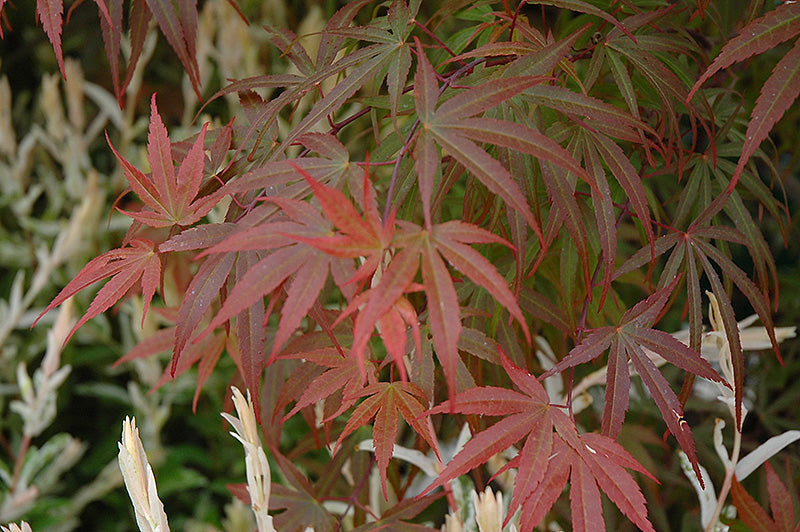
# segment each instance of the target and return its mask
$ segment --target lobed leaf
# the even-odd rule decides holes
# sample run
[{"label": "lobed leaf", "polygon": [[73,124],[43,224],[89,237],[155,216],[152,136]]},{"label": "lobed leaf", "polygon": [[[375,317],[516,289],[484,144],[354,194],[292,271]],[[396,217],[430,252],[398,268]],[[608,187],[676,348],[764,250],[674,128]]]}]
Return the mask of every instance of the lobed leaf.
[{"label": "lobed leaf", "polygon": [[68,341],[77,329],[89,320],[105,311],[118,301],[140,280],[144,299],[143,322],[161,278],[161,261],[152,241],[141,239],[134,239],[129,242],[129,246],[109,251],[90,261],[59,293],[36,319],[32,326],[45,314],[85,288],[100,280],[111,277],[110,281],[98,292],[83,316],[78,320],[63,342]]}]

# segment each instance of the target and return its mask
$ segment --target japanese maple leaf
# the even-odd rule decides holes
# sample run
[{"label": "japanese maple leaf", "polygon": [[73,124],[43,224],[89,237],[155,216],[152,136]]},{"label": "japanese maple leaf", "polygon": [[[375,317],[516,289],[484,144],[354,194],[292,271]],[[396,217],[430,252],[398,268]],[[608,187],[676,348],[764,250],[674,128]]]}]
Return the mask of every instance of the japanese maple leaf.
[{"label": "japanese maple leaf", "polygon": [[[399,370],[402,380],[406,380],[407,374],[403,358],[407,353],[406,347],[407,327],[411,328],[417,352],[421,352],[421,335],[417,313],[406,297],[400,295],[376,322],[380,336],[389,355]],[[355,296],[347,307],[339,316],[336,321],[338,323],[362,306],[374,295],[376,288],[372,288],[362,292]],[[358,345],[353,351],[353,357],[361,367],[364,363],[363,351],[370,337],[365,334],[360,337]],[[423,290],[423,286],[415,283],[411,283],[404,289],[404,293]]]},{"label": "japanese maple leaf", "polygon": [[[726,190],[714,200],[699,218],[707,219],[724,207],[740,178],[748,161],[768,135],[774,125],[793,104],[800,94],[800,39],[797,39],[792,47],[775,66],[772,73],[763,86],[752,111],[738,163]],[[800,34],[800,6],[795,2],[785,2],[780,4],[773,10],[740,29],[738,35],[726,43],[719,55],[697,81],[687,96],[686,101],[690,101],[700,86],[720,70],[758,54],[773,49],[778,45]]]},{"label": "japanese maple leaf", "polygon": [[[513,493],[508,512],[509,517],[521,508],[521,530],[530,530],[537,525],[561,494],[571,471],[571,492],[574,530],[601,529],[597,517],[602,514],[598,485],[641,530],[654,530],[647,519],[644,497],[625,467],[650,475],[620,446],[606,436],[595,434],[578,435],[573,421],[557,407],[550,404],[549,396],[537,378],[515,366],[501,350],[502,365],[519,391],[495,387],[478,387],[466,390],[456,395],[454,405],[442,404],[430,410],[430,414],[454,411],[465,414],[504,416],[501,420],[473,437],[445,468],[426,492],[476,468],[498,453],[524,439],[524,443],[518,455],[507,466],[518,468]],[[591,520],[587,519],[586,511],[593,513]]]},{"label": "japanese maple leaf", "polygon": [[800,521],[796,521],[796,517],[792,500],[792,496],[786,485],[782,482],[769,462],[765,462],[765,467],[767,475],[767,487],[772,515],[772,518],[764,508],[755,501],[735,477],[731,486],[731,492],[733,503],[736,507],[739,519],[755,532],[795,532],[800,531]]},{"label": "japanese maple leaf", "polygon": [[315,485],[285,456],[280,453],[278,449],[272,449],[271,456],[275,458],[284,477],[291,487],[276,483],[272,484],[269,502],[270,510],[282,509],[286,510],[275,515],[274,522],[276,529],[287,532],[299,532],[311,527],[316,531],[333,532],[337,525],[337,520],[322,504],[324,498],[328,496],[331,488],[335,484],[330,477],[340,473],[341,463],[330,461],[322,476]]},{"label": "japanese maple leaf", "polygon": [[[329,398],[338,392],[341,399],[339,406],[328,418],[335,418],[355,403],[364,387],[364,376],[365,372],[369,384],[377,383],[377,376],[372,364],[363,369],[354,357],[343,356],[335,347],[329,347],[312,350],[281,354],[281,358],[300,359],[322,368],[326,368],[323,373],[317,376],[311,376],[305,375],[301,382],[296,382],[294,374],[288,379],[285,388],[301,392],[294,407],[281,421],[285,421],[304,408],[318,402]],[[279,401],[278,407],[285,406]],[[298,377],[302,375],[297,371]]]},{"label": "japanese maple leaf", "polygon": [[[217,327],[257,300],[273,291],[294,274],[294,279],[286,290],[286,299],[283,304],[281,317],[270,358],[275,356],[299,325],[322,289],[330,270],[340,287],[350,280],[343,278],[343,274],[351,269],[353,258],[367,255],[368,259],[361,269],[368,272],[376,267],[382,250],[393,233],[377,219],[377,211],[373,204],[374,195],[365,172],[365,204],[370,205],[363,219],[357,212],[354,205],[339,191],[316,181],[298,165],[294,168],[306,179],[320,202],[324,216],[307,202],[279,197],[268,197],[268,201],[277,204],[289,219],[267,222],[235,234],[201,254],[249,250],[274,250],[247,272],[234,287],[219,312],[209,325],[207,331]],[[335,235],[331,221],[341,230]],[[349,268],[347,262],[340,259],[351,259]]]},{"label": "japanese maple leaf", "polygon": [[353,532],[368,532],[372,531],[391,532],[435,532],[439,530],[419,523],[404,521],[413,519],[424,510],[430,507],[433,502],[442,496],[441,492],[423,497],[418,498],[404,499],[400,501],[395,505],[383,512],[378,520],[374,522],[369,522],[357,528],[353,529]]},{"label": "japanese maple leaf", "polygon": [[[778,345],[765,287],[760,288],[725,254],[712,244],[712,240],[725,241],[745,246],[749,250],[758,271],[774,268],[771,257],[762,251],[747,237],[747,233],[725,226],[707,226],[695,220],[685,231],[673,231],[661,237],[654,243],[653,248],[656,257],[670,251],[667,263],[669,267],[659,281],[660,288],[675,283],[673,277],[681,268],[685,271],[689,320],[690,346],[699,349],[701,343],[702,323],[700,273],[704,273],[719,304],[722,323],[731,351],[734,380],[735,413],[737,425],[741,423],[741,410],[744,376],[744,358],[738,327],[730,298],[718,270],[744,294],[765,326],[774,351],[780,360]],[[652,260],[651,248],[638,251],[615,272],[615,278],[642,266]],[[736,216],[742,211],[738,209],[727,213],[733,218],[742,220],[744,216]],[[739,197],[732,196],[731,205],[741,204]],[[689,382],[695,377],[692,371],[688,377]]]},{"label": "japanese maple leaf", "polygon": [[359,395],[366,398],[355,409],[337,441],[337,448],[347,436],[359,427],[365,425],[374,417],[373,432],[373,440],[384,496],[388,499],[386,470],[393,451],[396,438],[399,415],[427,442],[438,456],[439,454],[437,440],[429,420],[424,414],[429,400],[419,387],[409,382],[379,382],[366,386]]},{"label": "japanese maple leaf", "polygon": [[143,210],[135,212],[120,211],[137,221],[152,227],[188,226],[199,220],[213,208],[220,198],[219,193],[196,199],[203,178],[205,157],[204,148],[205,136],[208,124],[204,125],[198,137],[182,162],[176,175],[174,166],[172,148],[167,132],[156,105],[156,97],[154,93],[151,100],[151,117],[148,138],[148,159],[151,172],[149,176],[140,171],[119,154],[106,135],[109,145],[123,168],[131,187],[150,210]]},{"label": "japanese maple leaf", "polygon": [[506,168],[477,143],[487,143],[528,154],[553,164],[580,177],[592,187],[597,188],[593,179],[566,150],[553,140],[523,124],[486,117],[476,117],[508,100],[528,88],[543,82],[545,78],[538,76],[523,76],[491,80],[459,93],[437,106],[440,99],[440,91],[433,68],[417,40],[418,63],[414,87],[414,94],[421,130],[416,141],[414,154],[426,228],[431,226],[431,199],[436,169],[440,164],[441,158],[436,148],[437,144],[461,164],[492,192],[503,198],[510,209],[517,211],[537,234],[540,242],[544,242],[542,231],[528,204],[525,194]]},{"label": "japanese maple leaf", "polygon": [[520,530],[531,530],[540,523],[562,492],[568,478],[570,483],[570,502],[573,531],[605,531],[605,524],[602,518],[602,503],[600,495],[601,489],[617,507],[642,531],[655,531],[647,517],[644,497],[635,481],[625,468],[630,468],[650,476],[620,445],[604,435],[588,433],[576,437],[581,446],[577,449],[560,437],[554,438],[552,453],[548,462],[543,481],[538,484],[522,504],[520,516]]},{"label": "japanese maple leaf", "polygon": [[[195,412],[202,388],[210,376],[225,347],[225,334],[217,334],[206,338],[200,342],[191,344],[187,347],[185,355],[180,360],[174,369],[169,364],[165,369],[159,381],[151,387],[151,392],[156,390],[167,382],[184,373],[197,364],[198,369],[197,384],[192,403],[193,412]],[[176,327],[161,329],[151,336],[138,343],[133,349],[114,363],[113,367],[135,359],[145,358],[162,352],[171,351],[175,343]]]},{"label": "japanese maple leaf", "polygon": [[61,291],[37,318],[33,325],[46,313],[85,288],[100,280],[111,276],[111,280],[100,289],[86,312],[71,330],[65,341],[69,340],[76,330],[89,320],[105,311],[122,298],[136,283],[140,280],[144,299],[143,322],[161,277],[161,260],[152,241],[141,239],[132,239],[128,246],[112,250],[101,255],[90,261]]},{"label": "japanese maple leaf", "polygon": [[598,328],[572,349],[568,355],[540,377],[542,379],[582,363],[590,362],[608,350],[608,367],[602,428],[602,433],[614,439],[618,436],[629,404],[630,382],[630,370],[628,361],[647,387],[670,431],[676,438],[693,465],[697,476],[701,479],[690,428],[683,418],[683,409],[676,395],[665,378],[659,371],[647,351],[655,353],[671,363],[693,374],[728,385],[726,381],[696,352],[666,332],[652,328],[665,306],[679,279],[677,276],[671,283],[624,313],[618,325]]}]

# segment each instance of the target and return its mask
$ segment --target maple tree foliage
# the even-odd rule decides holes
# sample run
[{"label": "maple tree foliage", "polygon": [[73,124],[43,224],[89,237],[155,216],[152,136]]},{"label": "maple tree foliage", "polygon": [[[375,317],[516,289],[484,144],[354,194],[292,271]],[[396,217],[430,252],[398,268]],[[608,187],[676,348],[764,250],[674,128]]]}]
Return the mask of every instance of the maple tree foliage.
[{"label": "maple tree foliage", "polygon": [[[230,356],[253,398],[272,452],[290,486],[275,486],[271,503],[280,532],[339,530],[341,522],[323,502],[344,499],[354,513],[353,529],[428,530],[413,520],[439,497],[428,493],[441,487],[454,507],[453,483],[467,473],[486,481],[489,462],[508,450],[501,471],[516,471],[507,516],[526,532],[549,520],[580,530],[605,530],[601,492],[640,530],[653,530],[640,485],[642,478],[658,479],[660,471],[647,471],[622,444],[627,412],[651,403],[702,479],[686,410],[695,377],[732,385],[740,424],[745,366],[732,300],[735,288],[759,315],[778,353],[769,300],[777,290],[776,266],[750,208],[753,202],[783,224],[783,207],[748,162],[800,89],[796,43],[767,82],[744,132],[736,120],[740,107],[730,92],[700,89],[715,73],[798,34],[798,4],[788,2],[753,22],[726,45],[704,74],[697,71],[699,45],[680,25],[692,13],[636,2],[615,4],[613,13],[579,0],[529,2],[557,7],[569,23],[549,25],[525,15],[528,2],[455,9],[460,19],[478,23],[450,37],[436,35],[444,12],[428,13],[420,0],[348,2],[330,17],[313,49],[288,28],[264,28],[290,72],[231,81],[210,98],[237,95],[243,111],[225,127],[200,126],[193,139],[172,143],[152,94],[145,173],[107,141],[142,208],[118,211],[133,220],[123,246],[91,260],[41,313],[109,277],[72,331],[140,289],[146,312],[155,306],[169,324],[121,358],[119,363],[167,351],[173,356],[159,384],[198,366],[197,397],[222,356]],[[132,1],[128,19],[130,52],[125,79],[121,75],[122,1],[98,2],[114,90],[121,102],[152,16],[176,52],[196,93],[201,92],[195,49],[196,2]],[[703,330],[701,286],[708,285],[717,299],[731,353],[734,383],[723,380],[700,352]],[[302,451],[281,448],[282,429],[301,415],[316,446],[331,444],[332,460],[313,479],[293,463]],[[571,394],[554,395],[552,382],[579,380],[597,366],[607,367],[602,405],[577,420]],[[435,465],[435,477],[412,498],[419,470],[406,475],[393,458],[406,445]],[[61,2],[40,0],[41,19],[61,64]],[[156,297],[168,268],[182,268],[186,278],[180,303],[168,309]],[[443,449],[449,419],[468,424],[473,436],[448,463]],[[379,515],[353,473],[368,478],[374,469],[384,497],[401,501]],[[660,328],[662,317],[684,312],[689,322],[688,346]],[[775,519],[793,525],[779,482],[771,480]],[[681,370],[685,390],[675,393],[669,372],[657,368],[664,361]],[[734,483],[733,495],[754,517],[765,513]],[[746,250],[753,262],[752,274],[733,260],[731,248]],[[548,340],[553,349],[547,365],[536,352]],[[355,450],[369,438],[374,459]],[[559,511],[559,498],[569,498],[569,516]],[[217,206],[223,214],[221,222],[206,216]],[[347,459],[356,471],[340,477]],[[631,393],[637,378],[647,393]]]},{"label": "maple tree foliage", "polygon": [[738,480],[734,479],[731,492],[733,501],[739,511],[739,519],[755,532],[768,531],[792,532],[800,529],[800,522],[796,517],[791,492],[780,478],[770,463],[766,461],[765,466],[770,509],[772,516],[747,492]]}]

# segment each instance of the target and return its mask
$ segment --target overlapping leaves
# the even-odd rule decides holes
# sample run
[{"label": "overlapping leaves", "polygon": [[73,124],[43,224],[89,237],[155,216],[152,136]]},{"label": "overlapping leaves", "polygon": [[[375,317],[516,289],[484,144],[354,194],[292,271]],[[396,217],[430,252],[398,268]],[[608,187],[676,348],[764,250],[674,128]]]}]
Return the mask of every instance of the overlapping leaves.
[{"label": "overlapping leaves", "polygon": [[553,367],[542,375],[542,379],[580,364],[590,362],[608,351],[608,367],[602,429],[604,434],[614,438],[619,435],[629,403],[631,368],[639,375],[653,398],[669,430],[673,434],[692,463],[700,479],[696,455],[690,429],[683,417],[683,408],[668,382],[657,368],[650,353],[654,353],[671,363],[693,374],[721,383],[726,382],[697,351],[691,349],[671,335],[653,327],[680,279],[675,278],[672,282],[624,313],[619,324],[594,330]]},{"label": "overlapping leaves", "polygon": [[518,468],[508,514],[512,516],[517,509],[521,509],[520,526],[522,530],[529,530],[538,525],[561,494],[569,477],[571,483],[570,494],[572,502],[573,530],[603,530],[600,489],[641,529],[648,531],[654,530],[647,518],[644,498],[627,469],[632,469],[649,476],[646,470],[612,439],[605,435],[593,434],[579,435],[568,415],[552,404],[546,391],[535,377],[514,366],[501,351],[502,366],[520,391],[490,386],[473,388],[459,393],[451,404],[442,404],[430,410],[430,414],[455,411],[464,414],[503,416],[501,420],[474,436],[443,470],[430,489],[443,484],[481,465],[495,455],[524,439],[524,443],[518,455],[507,466]]}]

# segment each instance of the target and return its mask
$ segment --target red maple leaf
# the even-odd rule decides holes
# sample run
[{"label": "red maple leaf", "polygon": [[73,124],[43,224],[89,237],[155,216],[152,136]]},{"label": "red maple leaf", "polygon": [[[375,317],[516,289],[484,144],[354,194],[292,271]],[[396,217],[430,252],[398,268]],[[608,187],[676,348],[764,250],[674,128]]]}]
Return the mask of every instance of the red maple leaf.
[{"label": "red maple leaf", "polygon": [[500,421],[474,436],[445,468],[426,492],[476,468],[498,453],[524,439],[524,443],[519,453],[506,467],[518,467],[514,489],[508,512],[509,517],[521,508],[521,530],[530,530],[538,524],[560,495],[566,482],[570,479],[574,530],[602,530],[602,509],[598,486],[642,531],[654,531],[646,515],[645,501],[636,483],[626,469],[636,470],[652,478],[648,472],[618,444],[606,436],[597,434],[578,434],[574,423],[567,414],[551,404],[547,393],[537,378],[517,367],[500,351],[502,364],[512,381],[521,391],[495,387],[477,387],[460,392],[451,404],[442,404],[430,410],[429,414],[453,412],[504,417]]},{"label": "red maple leaf", "polygon": [[755,532],[795,532],[800,531],[800,521],[796,521],[795,513],[791,493],[780,479],[770,463],[766,461],[765,465],[767,481],[767,488],[772,516],[757,502],[749,494],[735,477],[731,486],[731,492],[733,503],[738,511],[738,517],[751,529]]},{"label": "red maple leaf", "polygon": [[392,454],[398,430],[399,414],[427,442],[438,456],[438,443],[429,418],[424,416],[425,406],[430,401],[419,387],[409,382],[376,382],[364,388],[359,395],[366,397],[355,409],[338,439],[337,446],[352,432],[375,418],[373,426],[373,441],[384,494],[387,499],[386,470]]},{"label": "red maple leaf", "polygon": [[648,389],[670,431],[676,438],[693,465],[698,478],[701,478],[690,429],[683,417],[683,407],[666,379],[659,371],[646,350],[656,353],[669,362],[693,374],[724,384],[729,385],[699,353],[691,349],[671,335],[652,327],[664,308],[679,279],[677,276],[671,283],[624,313],[618,325],[598,328],[572,349],[568,355],[539,378],[544,379],[551,375],[593,360],[608,350],[609,356],[602,430],[605,434],[615,439],[620,432],[629,403],[630,375],[629,361]]},{"label": "red maple leaf", "polygon": [[148,138],[148,159],[151,173],[148,177],[119,154],[106,136],[111,149],[122,166],[131,187],[150,210],[142,210],[137,212],[119,211],[137,221],[152,227],[188,226],[198,221],[214,207],[221,197],[220,192],[201,198],[197,198],[203,178],[205,158],[204,147],[205,135],[208,124],[203,126],[198,137],[182,162],[176,175],[174,166],[172,148],[167,132],[156,105],[156,96],[154,93],[151,100],[151,117]]},{"label": "red maple leaf", "polygon": [[143,321],[161,278],[161,261],[152,241],[141,239],[134,239],[125,247],[112,250],[101,255],[90,261],[61,291],[37,318],[33,327],[43,315],[83,289],[107,277],[111,277],[110,281],[100,289],[86,312],[71,330],[65,341],[69,340],[76,330],[90,319],[105,311],[118,301],[140,280],[144,299]]}]

